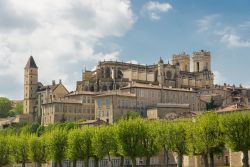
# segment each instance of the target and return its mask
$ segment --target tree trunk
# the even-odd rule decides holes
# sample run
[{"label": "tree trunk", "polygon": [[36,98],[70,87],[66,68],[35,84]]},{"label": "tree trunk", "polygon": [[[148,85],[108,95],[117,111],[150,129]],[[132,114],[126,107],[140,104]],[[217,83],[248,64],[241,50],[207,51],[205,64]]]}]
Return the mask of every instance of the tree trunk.
[{"label": "tree trunk", "polygon": [[146,166],[149,167],[150,165],[150,157],[146,157]]},{"label": "tree trunk", "polygon": [[166,157],[165,162],[166,167],[168,167],[169,162],[168,149],[167,150],[164,146],[164,151],[165,155],[164,157],[165,159]]},{"label": "tree trunk", "polygon": [[36,167],[42,167],[42,163],[41,162],[37,162],[36,165]]},{"label": "tree trunk", "polygon": [[26,163],[25,165],[25,162],[22,162],[22,167],[25,167]]},{"label": "tree trunk", "polygon": [[132,162],[132,167],[136,167],[136,158],[131,158]]},{"label": "tree trunk", "polygon": [[55,162],[54,165],[54,167],[57,167],[57,162]]},{"label": "tree trunk", "polygon": [[110,155],[108,153],[109,165],[107,166],[112,167],[113,167],[113,165]]},{"label": "tree trunk", "polygon": [[62,162],[63,161],[59,161],[59,167],[63,167]]},{"label": "tree trunk", "polygon": [[120,167],[123,167],[124,165],[124,156],[120,156]]},{"label": "tree trunk", "polygon": [[182,167],[183,165],[183,155],[182,154],[178,154],[178,158],[177,156],[178,160],[177,166],[179,167]]},{"label": "tree trunk", "polygon": [[97,167],[99,166],[99,160],[97,156],[94,156],[94,166]]},{"label": "tree trunk", "polygon": [[243,152],[243,160],[242,158],[243,167],[249,167],[249,162],[248,164],[249,159],[248,154],[248,150],[241,151]]},{"label": "tree trunk", "polygon": [[214,167],[214,153],[212,151],[210,154],[209,152],[210,164],[209,166],[211,167]]},{"label": "tree trunk", "polygon": [[202,157],[204,165],[204,167],[209,167],[208,159],[208,155],[207,154],[203,154]]},{"label": "tree trunk", "polygon": [[84,163],[84,167],[89,167],[89,158],[87,158],[89,157],[85,158]]},{"label": "tree trunk", "polygon": [[76,166],[77,161],[76,160],[73,160],[72,164],[73,162],[73,167],[77,167]]}]

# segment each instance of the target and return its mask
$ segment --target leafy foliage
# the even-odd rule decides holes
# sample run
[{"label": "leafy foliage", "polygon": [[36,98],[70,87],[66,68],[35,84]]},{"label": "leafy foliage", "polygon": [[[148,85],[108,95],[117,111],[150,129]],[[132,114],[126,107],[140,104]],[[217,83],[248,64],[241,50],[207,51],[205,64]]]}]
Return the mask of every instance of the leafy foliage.
[{"label": "leafy foliage", "polygon": [[10,116],[10,110],[12,109],[12,105],[11,101],[7,98],[4,97],[0,97],[0,118],[4,118],[5,117]]}]

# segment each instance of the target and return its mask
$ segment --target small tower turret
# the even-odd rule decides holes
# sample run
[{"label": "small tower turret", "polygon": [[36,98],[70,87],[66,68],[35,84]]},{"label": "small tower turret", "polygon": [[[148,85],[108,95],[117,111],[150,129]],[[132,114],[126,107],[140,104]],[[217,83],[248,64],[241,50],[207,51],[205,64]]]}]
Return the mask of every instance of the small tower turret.
[{"label": "small tower turret", "polygon": [[164,62],[162,58],[160,56],[160,60],[158,62],[158,74],[157,79],[159,83],[160,86],[161,84],[161,87],[164,83]]}]

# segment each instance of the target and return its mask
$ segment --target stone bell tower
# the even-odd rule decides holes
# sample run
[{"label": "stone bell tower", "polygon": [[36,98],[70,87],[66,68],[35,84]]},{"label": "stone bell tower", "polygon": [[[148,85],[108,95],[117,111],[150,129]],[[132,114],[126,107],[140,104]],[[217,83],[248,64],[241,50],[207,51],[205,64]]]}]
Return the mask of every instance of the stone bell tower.
[{"label": "stone bell tower", "polygon": [[211,71],[211,57],[210,52],[209,52],[202,50],[200,51],[194,52],[192,57],[193,61],[193,72],[201,72],[207,70],[207,71]]},{"label": "stone bell tower", "polygon": [[37,97],[38,79],[38,68],[32,56],[31,55],[24,69],[24,94],[23,109],[23,113],[26,114],[30,115],[33,117],[33,121],[37,110]]}]

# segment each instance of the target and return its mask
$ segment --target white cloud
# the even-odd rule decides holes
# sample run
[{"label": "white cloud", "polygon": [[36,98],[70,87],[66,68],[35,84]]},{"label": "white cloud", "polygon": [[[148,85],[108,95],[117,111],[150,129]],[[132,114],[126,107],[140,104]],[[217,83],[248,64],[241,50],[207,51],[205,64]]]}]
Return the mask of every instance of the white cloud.
[{"label": "white cloud", "polygon": [[221,41],[227,43],[228,46],[231,47],[250,47],[250,41],[244,40],[241,39],[241,37],[235,34],[226,33],[222,35]]},{"label": "white cloud", "polygon": [[171,4],[166,2],[167,3],[162,3],[155,1],[150,1],[145,4],[144,4],[142,12],[149,16],[151,20],[160,20],[161,17],[160,14],[168,11],[173,8]]},{"label": "white cloud", "polygon": [[[96,43],[102,43],[105,47],[105,37],[113,36],[118,37],[122,36],[131,29],[135,21],[135,17],[131,8],[131,4],[130,0],[111,0],[107,1],[99,0],[76,0],[72,1],[64,0],[25,0],[21,1],[17,0],[9,0],[0,2],[0,70],[0,94],[6,95],[12,98],[22,98],[23,68],[31,52],[39,68],[39,80],[47,83],[54,79],[63,79],[68,87],[72,90],[75,86],[75,81],[81,78],[81,70],[86,64],[89,68],[99,60],[104,59],[119,59],[119,55],[121,51],[113,48],[106,52],[95,51]],[[74,73],[78,71],[79,77]],[[10,79],[13,83],[8,83]]]},{"label": "white cloud", "polygon": [[202,32],[208,30],[210,27],[211,29],[212,23],[213,22],[218,18],[221,16],[217,14],[213,14],[215,15],[210,15],[206,16],[203,18],[199,20],[197,20],[198,28],[199,26],[199,31]]},{"label": "white cloud", "polygon": [[250,48],[250,39],[248,39],[243,35],[241,30],[245,30],[249,31],[250,30],[246,28],[249,26],[250,26],[249,21],[244,22],[237,25],[227,25],[224,23],[223,25],[222,21],[220,21],[221,16],[216,14],[214,15],[205,16],[203,19],[197,20],[197,22],[199,29],[198,31],[203,34],[205,33],[209,35],[215,36],[219,41],[225,44],[230,48]]}]

